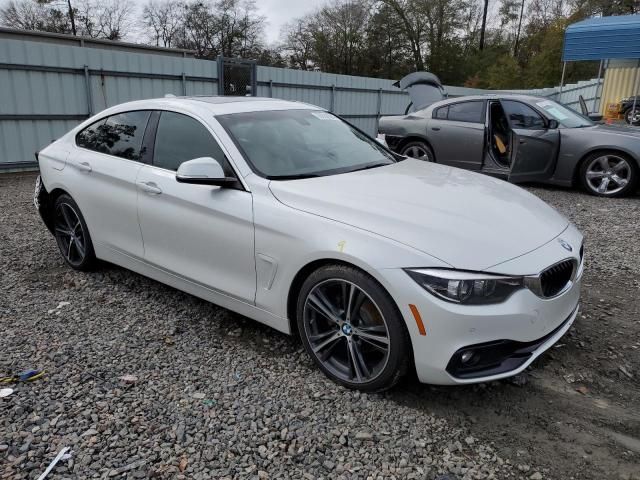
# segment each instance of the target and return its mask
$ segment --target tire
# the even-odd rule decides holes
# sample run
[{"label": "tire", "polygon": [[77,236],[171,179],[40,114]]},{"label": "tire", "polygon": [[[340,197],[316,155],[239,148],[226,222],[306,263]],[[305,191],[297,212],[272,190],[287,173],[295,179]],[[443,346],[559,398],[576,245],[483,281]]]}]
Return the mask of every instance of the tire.
[{"label": "tire", "polygon": [[404,144],[400,150],[401,155],[429,162],[435,162],[435,157],[431,148],[426,142],[420,141],[411,141],[405,145]]},{"label": "tire", "polygon": [[67,194],[62,194],[56,198],[51,212],[55,238],[59,249],[66,263],[74,269],[81,271],[89,271],[96,267],[96,259],[92,242],[86,223],[78,206],[74,200]]},{"label": "tire", "polygon": [[[393,387],[406,372],[411,358],[411,346],[408,332],[404,321],[391,297],[377,281],[362,271],[352,267],[341,265],[328,265],[313,272],[302,285],[297,301],[296,316],[298,329],[305,349],[314,362],[330,379],[345,387],[370,392],[382,391]],[[345,306],[348,302],[353,313],[347,315]]]},{"label": "tire", "polygon": [[636,107],[635,111],[634,112],[633,107],[631,107],[624,113],[625,120],[627,124],[636,126],[640,125],[640,120],[637,120],[633,121],[633,117],[637,117],[636,118],[640,117],[640,107]]},{"label": "tire", "polygon": [[638,180],[638,167],[636,162],[628,156],[619,152],[613,151],[602,151],[595,152],[584,159],[579,170],[579,176],[582,187],[589,193],[593,195],[607,197],[611,198],[625,196],[635,191]]}]

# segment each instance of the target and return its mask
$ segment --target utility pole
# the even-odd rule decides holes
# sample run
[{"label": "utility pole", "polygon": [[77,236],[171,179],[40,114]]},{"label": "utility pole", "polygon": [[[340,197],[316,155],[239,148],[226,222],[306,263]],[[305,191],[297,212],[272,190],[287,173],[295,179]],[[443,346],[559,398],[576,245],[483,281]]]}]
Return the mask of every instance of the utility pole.
[{"label": "utility pole", "polygon": [[67,0],[68,6],[69,16],[73,35],[75,36],[77,35],[75,22],[75,18],[73,10],[71,3],[71,0]]},{"label": "utility pole", "polygon": [[518,26],[517,33],[515,41],[514,50],[514,57],[517,56],[518,51],[519,47],[519,42],[521,31],[522,22],[523,16],[523,12],[524,8],[525,0],[522,0]]},{"label": "utility pole", "polygon": [[488,10],[488,6],[489,0],[484,0],[484,6],[482,22],[480,37],[479,49],[481,52],[484,48],[485,39],[486,21]]}]

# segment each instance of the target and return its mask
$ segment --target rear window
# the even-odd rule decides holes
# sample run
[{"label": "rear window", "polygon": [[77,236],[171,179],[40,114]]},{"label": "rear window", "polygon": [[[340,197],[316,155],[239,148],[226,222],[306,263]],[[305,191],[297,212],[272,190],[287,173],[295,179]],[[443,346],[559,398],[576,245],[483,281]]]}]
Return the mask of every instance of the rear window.
[{"label": "rear window", "polygon": [[150,111],[131,111],[110,116],[86,127],[76,137],[76,142],[78,146],[91,150],[131,160],[139,161],[143,155],[142,144],[145,128],[150,115]]},{"label": "rear window", "polygon": [[484,101],[471,101],[469,102],[464,102],[449,105],[447,120],[451,121],[457,121],[479,123],[484,123]]}]

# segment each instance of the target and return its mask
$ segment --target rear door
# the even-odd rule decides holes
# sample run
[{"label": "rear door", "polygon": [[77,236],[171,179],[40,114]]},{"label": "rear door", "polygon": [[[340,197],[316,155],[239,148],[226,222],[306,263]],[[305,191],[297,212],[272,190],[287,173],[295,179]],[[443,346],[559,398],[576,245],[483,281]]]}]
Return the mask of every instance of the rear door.
[{"label": "rear door", "polygon": [[482,100],[470,100],[461,102],[451,103],[438,108],[433,111],[432,118],[428,120],[427,136],[431,144],[437,162],[467,169],[478,170],[482,167],[485,139],[486,102]]},{"label": "rear door", "polygon": [[144,243],[145,259],[148,263],[219,292],[250,303],[254,303],[256,282],[252,196],[250,192],[238,189],[176,182],[176,171],[182,162],[201,157],[212,157],[220,162],[228,176],[237,176],[227,161],[223,150],[208,128],[199,119],[180,113],[163,111],[154,113],[153,124],[157,121],[152,164],[143,167],[138,176],[138,215]]},{"label": "rear door", "polygon": [[541,181],[549,179],[555,171],[560,140],[560,133],[558,128],[548,128],[548,121],[537,111],[523,102],[514,100],[500,100],[509,121],[512,134],[512,146],[513,144],[509,181],[514,182]]},{"label": "rear door", "polygon": [[142,145],[147,125],[151,112],[147,110],[120,113],[101,119],[79,132],[76,137],[76,147],[69,157],[68,165],[77,177],[72,183],[73,187],[71,194],[80,207],[97,250],[104,246],[139,258],[143,256],[142,238],[138,224],[136,205],[136,178],[146,159],[146,153]]}]

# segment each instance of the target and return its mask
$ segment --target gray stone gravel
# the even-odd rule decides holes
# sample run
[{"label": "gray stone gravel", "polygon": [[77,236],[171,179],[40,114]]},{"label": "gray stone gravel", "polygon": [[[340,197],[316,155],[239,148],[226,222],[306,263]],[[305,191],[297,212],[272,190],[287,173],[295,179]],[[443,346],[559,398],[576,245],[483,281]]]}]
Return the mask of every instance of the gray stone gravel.
[{"label": "gray stone gravel", "polygon": [[[500,455],[494,443],[477,437],[453,416],[447,418],[405,402],[393,393],[369,395],[343,389],[325,378],[310,362],[298,342],[249,320],[118,267],[105,265],[95,273],[74,272],[63,263],[52,238],[40,221],[30,201],[34,175],[0,177],[0,332],[0,376],[32,368],[47,369],[44,379],[15,386],[14,394],[0,401],[0,479],[37,478],[62,447],[72,447],[72,460],[60,462],[49,478],[362,478],[441,478],[459,479],[510,478],[547,478],[548,469],[537,469],[535,458],[523,465]],[[602,232],[599,215],[617,215],[617,200],[606,202],[563,190],[534,189],[535,193],[556,204],[587,233],[587,249],[593,236],[613,233],[626,244],[623,251],[612,242],[600,258],[597,251],[590,252],[594,271],[605,276],[615,268],[630,268],[637,275],[638,262],[629,262],[627,254],[640,258],[638,242],[625,231],[623,217],[615,231]],[[624,215],[637,215],[640,205],[637,200]]]},{"label": "gray stone gravel", "polygon": [[431,478],[450,472],[462,479],[505,478],[518,475],[488,444],[468,441],[469,433],[430,413],[400,405],[384,395],[367,395],[341,388],[328,380],[315,368],[296,341],[249,320],[118,267],[106,265],[94,273],[77,273],[66,267],[30,202],[34,176],[0,177],[0,246],[2,250],[0,370],[6,374],[32,368],[47,369],[46,378],[15,386],[15,394],[0,401],[0,445],[1,478],[36,478],[64,445],[73,448],[72,460],[59,463],[50,478]]}]

